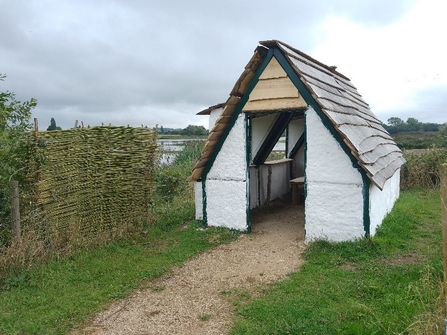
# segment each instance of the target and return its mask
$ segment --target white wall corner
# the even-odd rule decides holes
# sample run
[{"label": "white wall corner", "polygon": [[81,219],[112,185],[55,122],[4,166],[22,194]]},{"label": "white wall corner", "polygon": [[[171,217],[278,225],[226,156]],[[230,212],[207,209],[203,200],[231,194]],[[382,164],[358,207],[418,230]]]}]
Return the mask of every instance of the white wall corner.
[{"label": "white wall corner", "polygon": [[382,190],[381,190],[375,185],[371,183],[370,190],[370,202],[369,206],[370,220],[370,235],[374,236],[378,228],[382,223],[387,214],[390,213],[396,201],[399,197],[400,193],[400,169],[398,169],[391,178],[386,181]]},{"label": "white wall corner", "polygon": [[319,239],[324,239],[332,241],[340,241],[353,240],[365,236],[363,212],[364,205],[363,190],[363,180],[360,172],[354,166],[350,158],[329,130],[325,127],[317,113],[310,107],[306,112],[306,132],[307,136],[306,167],[306,181],[307,193],[305,207],[305,219],[306,241],[311,241]]},{"label": "white wall corner", "polygon": [[246,138],[245,119],[245,115],[241,113],[230,131],[217,156],[210,170],[207,175],[207,180],[211,179],[220,180],[246,180],[246,172],[247,168],[246,163]]},{"label": "white wall corner", "polygon": [[206,185],[207,207],[207,222],[208,226],[224,227],[241,231],[246,231],[248,227],[247,224],[247,207],[248,203],[246,182],[242,181],[214,180],[207,180]]},{"label": "white wall corner", "polygon": [[202,182],[200,181],[195,181],[194,184],[195,205],[195,219],[198,220],[203,220],[203,197]]}]

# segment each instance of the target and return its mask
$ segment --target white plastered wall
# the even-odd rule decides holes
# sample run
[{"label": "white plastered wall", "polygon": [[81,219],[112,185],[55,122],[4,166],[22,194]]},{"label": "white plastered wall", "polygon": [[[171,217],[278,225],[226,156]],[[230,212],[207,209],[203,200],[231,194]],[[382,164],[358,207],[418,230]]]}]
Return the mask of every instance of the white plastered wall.
[{"label": "white plastered wall", "polygon": [[272,114],[254,118],[251,121],[251,148],[252,146],[251,153],[251,157],[254,158],[259,149],[268,133],[278,116],[278,114]]},{"label": "white plastered wall", "polygon": [[250,209],[257,207],[261,205],[260,200],[260,195],[259,195],[261,190],[260,187],[260,183],[258,183],[259,177],[258,172],[261,172],[254,166],[250,166],[249,190],[250,194]]},{"label": "white plastered wall", "polygon": [[293,163],[292,174],[291,179],[295,178],[305,176],[305,162],[304,157],[305,153],[304,144],[298,151],[293,159]]},{"label": "white plastered wall", "polygon": [[[202,183],[201,181],[197,181],[195,182],[194,183],[194,201],[196,209],[196,220],[203,220],[203,198]],[[209,130],[213,129],[214,126],[216,122],[223,110],[223,106],[212,110],[208,118],[208,128]]]},{"label": "white plastered wall", "polygon": [[[301,119],[293,120],[289,123],[288,128],[288,146],[289,154],[290,152],[303,134],[305,129],[304,118]],[[304,145],[298,151],[294,157],[292,157],[294,160],[292,174],[291,178],[295,178],[304,176],[305,171],[304,154]]]},{"label": "white plastered wall", "polygon": [[[195,204],[195,219],[198,220],[203,220],[203,200],[202,183],[201,181],[197,181],[195,182],[194,182]],[[221,107],[211,111],[209,117],[209,128],[207,129],[211,130],[214,126],[216,121],[219,117],[223,111],[223,107]]]},{"label": "white plastered wall", "polygon": [[[262,167],[262,182],[264,185],[264,189],[268,190],[267,189],[269,181],[269,170],[271,171],[270,180],[270,191],[269,200],[273,200],[281,197],[290,192],[290,161],[288,160],[282,160],[280,161],[270,162],[266,162]],[[268,200],[267,198],[267,194],[265,194],[264,201]]]},{"label": "white plastered wall", "polygon": [[195,204],[195,219],[198,220],[203,220],[203,201],[202,182],[200,181],[195,181],[194,184]]},{"label": "white plastered wall", "polygon": [[210,112],[209,119],[209,130],[211,131],[215,124],[215,123],[221,114],[223,110],[223,107],[221,107],[216,109],[215,109]]},{"label": "white plastered wall", "polygon": [[360,172],[354,168],[350,159],[313,109],[309,108],[306,112],[306,135],[307,139],[306,180],[305,220],[306,242],[318,239],[326,239],[332,241],[340,241],[351,240],[365,236],[363,221],[363,209],[364,201],[362,189],[363,183]]},{"label": "white plastered wall", "polygon": [[210,226],[217,226],[240,230],[247,230],[247,190],[246,143],[245,115],[241,114],[230,131],[211,168],[207,175],[205,183],[206,211],[207,224]]},{"label": "white plastered wall", "polygon": [[[250,167],[250,208],[254,208],[263,205],[270,200],[273,200],[282,196],[290,191],[289,183],[290,177],[290,161],[277,161],[273,163],[268,162],[256,168],[255,166]],[[279,115],[274,113],[255,117],[251,119],[251,158],[254,158]],[[270,169],[270,178],[269,176]]]},{"label": "white plastered wall", "polygon": [[294,144],[298,141],[304,132],[304,118],[300,119],[293,120],[289,123],[288,128],[288,147],[289,151],[293,149]]},{"label": "white plastered wall", "polygon": [[254,166],[250,166],[250,209],[263,205],[270,201],[274,200],[283,196],[290,192],[290,168],[291,160],[287,159],[271,162],[267,162],[257,168]]},{"label": "white plastered wall", "polygon": [[370,190],[370,235],[373,236],[375,235],[377,229],[381,224],[386,215],[391,211],[395,202],[399,198],[400,190],[400,169],[398,169],[391,178],[387,180],[384,186],[382,191],[375,185],[371,183]]}]

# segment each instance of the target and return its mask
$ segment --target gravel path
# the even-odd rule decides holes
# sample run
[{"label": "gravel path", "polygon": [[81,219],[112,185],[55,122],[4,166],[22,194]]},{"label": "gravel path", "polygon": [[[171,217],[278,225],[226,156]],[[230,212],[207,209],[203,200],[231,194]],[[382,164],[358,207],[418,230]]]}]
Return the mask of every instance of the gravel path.
[{"label": "gravel path", "polygon": [[227,334],[231,326],[234,308],[227,293],[237,290],[249,290],[252,295],[256,295],[256,287],[287,278],[287,274],[298,270],[303,261],[300,256],[304,248],[303,206],[288,206],[282,209],[274,208],[268,213],[264,211],[252,216],[252,233],[241,235],[237,240],[225,245],[221,245],[190,260],[181,267],[175,269],[168,275],[154,281],[149,289],[137,291],[129,297],[113,305],[107,310],[95,316],[91,325],[72,334],[108,335],[119,334],[195,334]]}]

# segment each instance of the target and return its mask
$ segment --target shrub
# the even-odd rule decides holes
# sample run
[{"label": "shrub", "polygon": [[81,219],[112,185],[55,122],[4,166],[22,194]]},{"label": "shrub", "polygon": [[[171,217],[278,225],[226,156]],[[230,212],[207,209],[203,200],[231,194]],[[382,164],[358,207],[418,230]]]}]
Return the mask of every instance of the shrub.
[{"label": "shrub", "polygon": [[179,152],[174,161],[174,165],[181,165],[189,168],[190,169],[184,172],[189,176],[191,172],[192,166],[197,160],[199,158],[204,145],[204,141],[199,140],[190,141],[186,142],[183,151]]},{"label": "shrub", "polygon": [[[9,180],[16,180],[20,182],[21,189],[25,187],[26,181],[26,169],[30,167],[29,157],[32,150],[32,143],[29,135],[32,125],[30,121],[31,115],[31,110],[36,106],[37,102],[35,99],[23,102],[17,100],[15,94],[11,92],[0,92],[0,252],[10,241],[11,234],[10,227],[10,199]],[[0,80],[5,77],[0,76]]]},{"label": "shrub", "polygon": [[447,163],[447,149],[428,149],[424,150],[410,151],[405,154],[405,158],[407,161],[401,172],[401,187],[404,189],[410,189],[416,187],[431,189],[440,187],[440,168],[443,163]]},{"label": "shrub", "polygon": [[[193,217],[193,189],[191,184],[187,180],[191,173],[193,166],[198,158],[204,145],[204,141],[189,141],[185,143],[184,149],[177,154],[171,165],[160,165],[156,173],[154,203],[156,217],[155,221],[165,229],[169,229],[181,223],[183,217],[188,216]],[[179,215],[180,220],[165,220],[166,215],[173,217]]]}]

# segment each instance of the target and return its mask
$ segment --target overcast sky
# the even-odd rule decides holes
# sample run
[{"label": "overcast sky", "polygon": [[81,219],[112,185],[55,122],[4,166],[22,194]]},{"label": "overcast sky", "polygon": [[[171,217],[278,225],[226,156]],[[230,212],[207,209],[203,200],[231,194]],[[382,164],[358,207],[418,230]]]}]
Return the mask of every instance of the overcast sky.
[{"label": "overcast sky", "polygon": [[0,73],[7,73],[6,81],[0,82],[0,91],[13,91],[21,101],[37,98],[38,104],[33,116],[39,118],[40,129],[46,129],[52,116],[63,129],[73,127],[76,119],[86,124],[140,125],[184,128],[190,124],[207,126],[207,117],[195,115],[201,110],[226,100],[233,86],[261,40],[278,39],[329,65],[336,65],[338,71],[349,77],[379,119],[385,122],[389,117],[416,118],[421,122],[447,123],[447,44],[444,37],[447,32],[447,0],[312,0],[256,1],[234,0],[217,1],[203,0],[178,1],[132,0],[0,0]]}]

